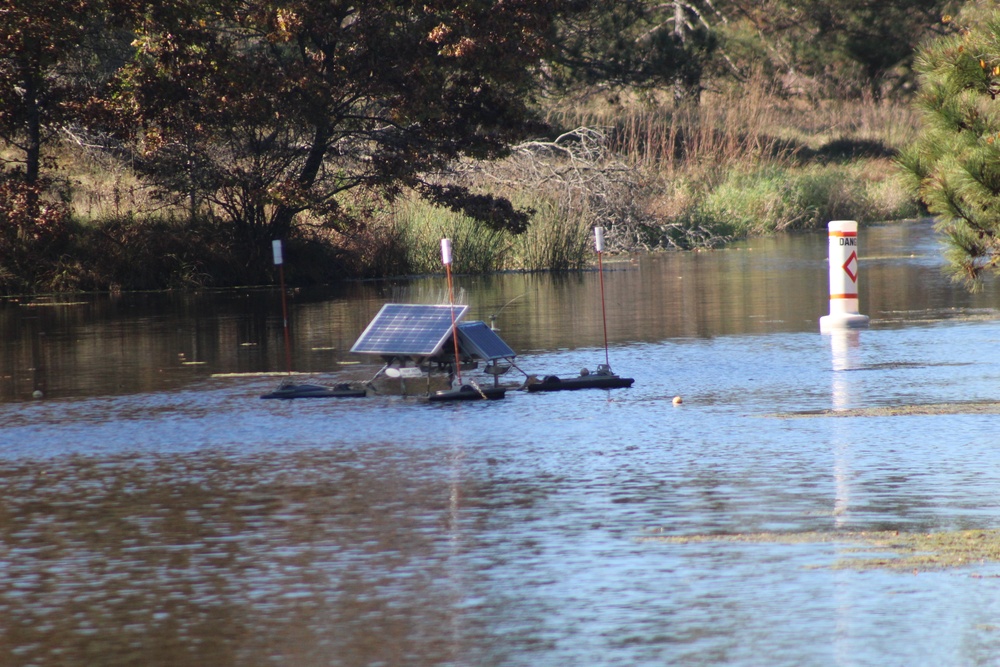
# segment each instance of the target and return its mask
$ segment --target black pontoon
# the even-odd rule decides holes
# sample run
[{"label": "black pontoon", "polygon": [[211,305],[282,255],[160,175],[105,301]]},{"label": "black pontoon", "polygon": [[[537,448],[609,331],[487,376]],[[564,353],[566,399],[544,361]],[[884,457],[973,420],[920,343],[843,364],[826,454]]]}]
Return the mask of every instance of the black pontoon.
[{"label": "black pontoon", "polygon": [[307,383],[298,384],[286,379],[275,390],[261,396],[262,399],[286,399],[309,398],[349,398],[366,397],[367,391],[363,388],[357,388],[345,383],[330,386]]},{"label": "black pontoon", "polygon": [[585,369],[576,377],[561,377],[554,375],[547,375],[540,379],[535,376],[530,376],[523,387],[529,392],[547,392],[596,388],[601,389],[626,388],[633,386],[634,379],[621,377],[613,373],[607,365],[598,365],[598,370],[593,373]]}]

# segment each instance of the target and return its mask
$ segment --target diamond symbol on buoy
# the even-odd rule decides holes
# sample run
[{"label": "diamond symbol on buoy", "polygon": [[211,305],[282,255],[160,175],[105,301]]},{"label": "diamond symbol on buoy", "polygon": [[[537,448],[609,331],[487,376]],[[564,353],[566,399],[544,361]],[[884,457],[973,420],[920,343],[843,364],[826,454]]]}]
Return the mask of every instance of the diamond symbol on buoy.
[{"label": "diamond symbol on buoy", "polygon": [[849,277],[851,278],[852,282],[857,282],[857,272],[858,264],[856,252],[852,252],[842,267]]}]

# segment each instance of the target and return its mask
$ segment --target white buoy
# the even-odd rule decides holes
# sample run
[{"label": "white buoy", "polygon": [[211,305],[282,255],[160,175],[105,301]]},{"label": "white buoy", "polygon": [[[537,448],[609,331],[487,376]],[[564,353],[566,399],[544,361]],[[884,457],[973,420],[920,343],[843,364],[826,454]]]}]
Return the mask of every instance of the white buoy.
[{"label": "white buoy", "polygon": [[859,313],[858,286],[858,274],[859,268],[857,222],[844,220],[828,222],[829,238],[829,284],[830,314],[819,319],[821,333],[829,333],[834,330],[867,328],[870,317]]}]

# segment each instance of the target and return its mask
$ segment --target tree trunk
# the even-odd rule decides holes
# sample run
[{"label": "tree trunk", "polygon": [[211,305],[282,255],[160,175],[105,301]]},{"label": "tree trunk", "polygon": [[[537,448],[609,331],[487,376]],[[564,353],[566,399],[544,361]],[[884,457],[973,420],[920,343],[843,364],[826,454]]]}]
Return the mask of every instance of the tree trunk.
[{"label": "tree trunk", "polygon": [[[324,160],[328,149],[328,144],[332,131],[330,125],[324,120],[315,128],[314,137],[309,152],[297,179],[299,186],[304,189],[308,189],[314,184]],[[302,210],[282,204],[274,213],[270,226],[274,239],[281,239],[287,238],[291,230],[293,218]]]},{"label": "tree trunk", "polygon": [[[684,3],[680,0],[674,0],[673,4],[674,8],[674,26],[673,35],[678,45],[682,47],[686,42],[685,19],[685,12]],[[673,94],[675,105],[679,106],[690,101],[690,92],[682,74],[678,73],[674,75],[673,90]]]},{"label": "tree trunk", "polygon": [[40,87],[38,79],[40,75],[39,62],[39,55],[36,51],[41,48],[37,45],[32,45],[22,62],[23,71],[22,80],[24,87],[24,102],[27,113],[25,131],[26,135],[25,160],[26,181],[28,185],[33,186],[37,183],[40,175],[41,129],[41,114],[39,102]]},{"label": "tree trunk", "polygon": [[39,80],[40,72],[35,54],[31,54],[25,59],[23,80],[24,86],[24,101],[27,108],[27,114],[25,130],[26,135],[25,158],[25,181],[28,186],[28,210],[32,216],[36,215],[38,204],[38,192],[36,188],[40,178],[41,166],[41,114],[39,98]]}]

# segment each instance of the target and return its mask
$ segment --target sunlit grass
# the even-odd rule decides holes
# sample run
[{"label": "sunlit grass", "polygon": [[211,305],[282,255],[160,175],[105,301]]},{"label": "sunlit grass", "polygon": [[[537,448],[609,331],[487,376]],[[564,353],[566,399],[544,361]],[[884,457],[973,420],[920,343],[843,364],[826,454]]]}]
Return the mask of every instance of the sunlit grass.
[{"label": "sunlit grass", "polygon": [[[853,219],[865,224],[917,217],[923,212],[894,166],[894,154],[912,141],[918,126],[917,112],[907,103],[876,99],[809,101],[773,95],[762,80],[728,92],[705,92],[700,105],[683,107],[632,100],[619,104],[574,105],[548,111],[549,120],[560,133],[575,128],[591,131],[552,151],[515,150],[513,157],[498,164],[467,165],[457,177],[474,191],[508,197],[521,209],[534,211],[529,231],[517,236],[406,196],[389,206],[368,206],[350,229],[331,230],[305,214],[300,215],[289,278],[309,282],[440,272],[440,238],[452,238],[457,273],[485,273],[507,270],[575,270],[591,262],[591,229],[598,225],[606,227],[610,253],[669,248],[717,247],[731,239],[820,227],[833,219]],[[223,284],[255,280],[244,261],[233,259],[249,249],[226,249],[227,223],[205,211],[206,220],[190,222],[190,211],[159,201],[126,164],[70,144],[56,147],[53,196],[71,207],[76,224],[75,252],[60,257],[59,269],[42,289],[126,289]],[[0,284],[14,270],[0,262]],[[600,145],[585,146],[585,137],[599,137]],[[538,137],[540,145],[555,137]]]},{"label": "sunlit grass", "polygon": [[460,214],[440,209],[415,199],[407,200],[396,208],[395,232],[406,260],[407,271],[416,275],[442,271],[440,245],[441,238],[451,238],[454,258],[453,270],[459,273],[485,273],[506,270],[560,270],[581,268],[589,260],[590,226],[586,216],[566,209],[563,202],[539,197],[520,196],[515,198],[515,205],[534,211],[530,228],[520,236],[491,228],[485,224]]}]

